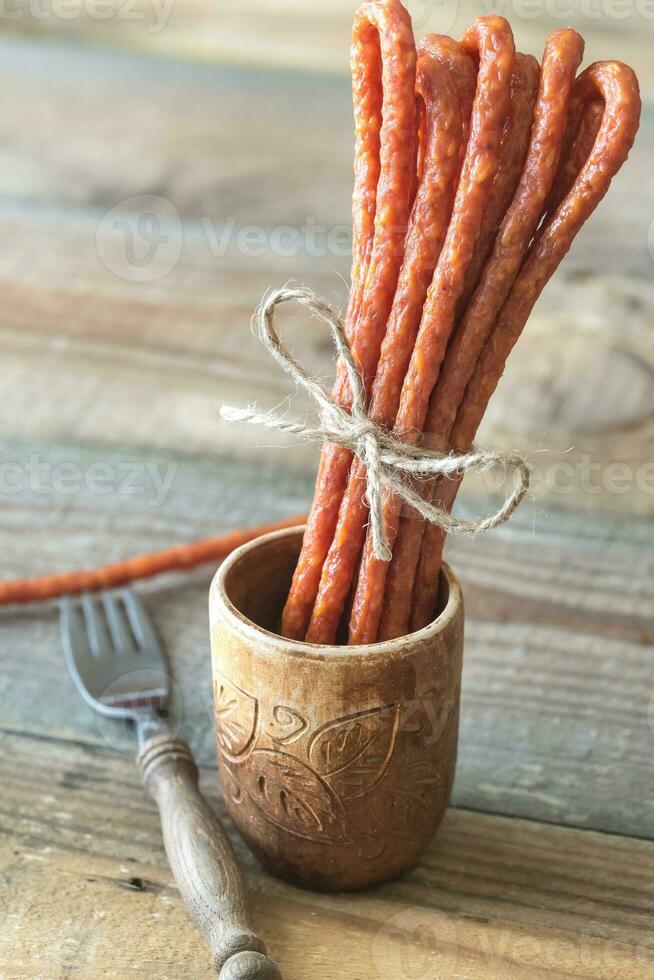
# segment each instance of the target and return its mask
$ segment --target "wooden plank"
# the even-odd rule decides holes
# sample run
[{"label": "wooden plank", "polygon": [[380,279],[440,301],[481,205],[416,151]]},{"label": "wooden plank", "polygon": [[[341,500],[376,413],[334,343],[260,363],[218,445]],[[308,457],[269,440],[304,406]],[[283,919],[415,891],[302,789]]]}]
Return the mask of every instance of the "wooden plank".
[{"label": "wooden plank", "polygon": [[[0,158],[0,221],[4,244],[0,251],[0,391],[8,430],[23,438],[119,443],[213,454],[229,448],[250,459],[264,451],[269,439],[244,429],[216,428],[218,404],[257,398],[270,407],[288,396],[288,383],[248,332],[250,313],[266,288],[294,278],[343,305],[346,297],[352,141],[347,81],[199,66],[22,42],[0,41],[7,109],[1,122],[4,150]],[[482,437],[490,443],[553,451],[532,457],[541,469],[540,505],[651,514],[654,497],[652,353],[649,310],[654,300],[646,242],[650,217],[640,203],[654,140],[652,120],[644,126],[633,158],[540,301],[493,403]],[[289,341],[311,369],[329,375],[331,346],[318,325],[291,314],[285,327]],[[139,220],[150,207],[160,224],[151,268],[142,261],[153,241]],[[316,449],[294,448],[291,465],[315,467]],[[611,489],[614,475],[628,466],[627,491]],[[263,244],[253,249],[241,235],[253,225]],[[584,460],[598,472],[587,481]],[[300,397],[296,409],[301,413],[310,406]],[[243,117],[257,122],[243,130]]]},{"label": "wooden plank", "polygon": [[[274,451],[216,423],[218,404],[259,398],[269,406],[284,399],[288,386],[265,359],[246,328],[252,306],[267,286],[296,275],[333,299],[344,300],[347,257],[282,254],[269,246],[256,258],[231,245],[222,255],[212,250],[204,218],[215,224],[233,211],[270,235],[281,222],[312,216],[329,227],[348,218],[351,171],[350,107],[346,80],[244,72],[51,46],[2,40],[6,108],[0,169],[2,248],[0,252],[0,388],[5,424],[17,440],[5,443],[3,459],[26,483],[18,496],[2,479],[0,519],[6,575],[31,574],[104,561],[301,510],[309,500],[314,451]],[[629,512],[651,515],[653,494],[633,481],[653,457],[649,259],[645,247],[648,216],[641,203],[654,127],[644,128],[639,151],[557,279],[546,291],[495,401],[483,439],[505,445],[577,447],[567,459],[577,468],[571,494],[546,489],[508,530],[472,545],[451,543],[452,560],[464,579],[469,613],[466,701],[457,793],[469,806],[645,835],[652,833],[651,804],[641,793],[651,776],[646,696],[652,640],[652,529],[646,520],[625,521]],[[1,614],[10,666],[4,673],[6,726],[98,742],[115,740],[78,703],[62,671],[52,609]],[[184,718],[201,759],[214,758],[207,690],[206,573],[145,589],[174,660]],[[107,211],[133,192],[154,194],[177,210],[162,230],[182,249],[171,269],[143,283]],[[307,365],[326,374],[330,346],[314,325],[290,317],[289,340]],[[628,493],[585,490],[577,472],[584,453],[603,471],[616,461],[632,467]],[[84,483],[95,464],[109,465],[109,493],[83,486],[74,491],[58,466],[72,463]],[[27,471],[32,457],[47,467],[45,489]],[[472,487],[462,504],[479,509],[482,505]],[[130,491],[125,463],[141,473]],[[243,130],[242,118],[264,121]],[[599,508],[610,520],[589,516]]]},{"label": "wooden plank", "polygon": [[[580,517],[555,512],[549,520],[520,512],[507,528],[473,542],[451,539],[447,554],[463,581],[467,612],[461,741],[454,800],[466,807],[648,837],[654,836],[654,801],[644,788],[652,784],[652,712],[650,701],[654,640],[653,534],[651,521]],[[258,468],[225,457],[219,460],[65,445],[4,445],[4,455],[24,460],[24,475],[31,456],[41,464],[44,487],[6,498],[0,511],[0,542],[7,576],[17,576],[91,565],[304,510],[311,495],[311,476],[269,464]],[[17,611],[1,610],[0,689],[4,728],[129,749],[130,736],[98,720],[79,700],[63,669],[54,607],[36,606]],[[202,762],[215,765],[208,653],[207,588],[212,570],[205,567],[194,574],[157,580],[140,587],[170,653],[176,685],[175,712]],[[98,462],[107,465],[111,493],[97,493],[86,479]],[[78,467],[64,472],[73,483],[56,486],[62,462]],[[130,492],[122,485],[128,472],[136,472]],[[466,511],[479,505],[467,497]]]},{"label": "wooden plank", "polygon": [[[247,461],[263,456],[279,461],[281,447],[287,445],[289,465],[311,471],[316,466],[317,448],[247,428],[219,425],[218,410],[221,403],[243,405],[255,399],[267,408],[282,404],[292,391],[286,377],[269,359],[247,328],[249,312],[264,287],[257,275],[239,287],[235,281],[215,303],[182,308],[167,300],[157,304],[99,298],[97,308],[90,311],[87,299],[56,290],[6,283],[0,304],[0,349],[3,361],[0,392],[12,433],[26,439],[151,446],[154,452],[192,451],[214,456],[228,449]],[[577,334],[569,319],[558,329],[556,303],[568,284],[564,281],[547,296],[550,312],[537,312],[498,391],[479,438],[488,444],[523,448],[535,468],[534,489],[539,514],[552,506],[583,511],[651,514],[654,506],[653,435],[650,374],[654,356],[646,347],[645,307],[628,337],[618,339],[603,320]],[[328,342],[315,325],[293,316],[287,320],[287,337],[305,364],[324,375],[330,356]],[[492,479],[468,479],[468,490],[485,496],[494,486]],[[586,353],[560,370],[562,351],[575,348]],[[301,394],[292,403],[298,416],[314,408]],[[322,274],[311,277],[317,291],[331,293]],[[271,275],[268,281],[283,281],[282,277]],[[595,396],[604,387],[606,399]]]},{"label": "wooden plank", "polygon": [[[0,173],[3,213],[11,220],[10,202],[19,202],[32,213],[40,203],[57,231],[59,248],[86,229],[92,242],[103,215],[124,199],[143,194],[155,195],[173,204],[184,226],[183,271],[189,286],[199,285],[196,263],[220,273],[221,255],[211,254],[230,218],[237,223],[231,239],[253,223],[267,231],[279,226],[301,227],[309,218],[331,230],[350,226],[353,142],[351,96],[347,78],[257,71],[140,57],[113,51],[92,51],[69,44],[50,44],[0,36],[0,71],[7,102],[0,125],[3,140]],[[650,271],[647,238],[651,217],[642,206],[643,190],[647,186],[654,130],[651,113],[646,112],[631,158],[588,228],[582,232],[573,253],[606,264],[603,273]],[[39,228],[28,242],[18,242],[5,252],[14,258],[14,272],[33,281],[70,262],[66,252],[39,246]],[[74,254],[72,270],[86,274],[93,269],[99,285],[139,289],[130,279],[123,243],[123,267],[116,249],[114,274],[99,262],[94,245]],[[348,269],[335,246],[317,257],[330,275]],[[152,299],[167,283],[142,286],[144,299]],[[243,265],[256,266],[262,255],[249,255]],[[269,241],[264,258],[275,257]],[[208,233],[202,222],[208,220],[215,227]],[[171,290],[184,280],[170,278]],[[128,287],[121,283],[120,273],[126,273]],[[277,251],[288,251],[288,238]],[[210,282],[204,273],[203,293]],[[319,235],[318,249],[327,244]]]},{"label": "wooden plank", "polygon": [[[202,218],[217,223],[217,237],[230,217],[237,221],[237,231],[249,226],[300,225],[308,216],[330,228],[351,221],[353,129],[350,87],[347,79],[291,75],[141,57],[114,51],[93,51],[68,43],[46,43],[0,36],[0,76],[7,95],[7,109],[0,123],[4,146],[0,161],[0,188],[5,206],[12,200],[34,206],[38,201],[64,238],[82,223],[94,234],[101,216],[122,200],[139,194],[153,194],[170,201],[188,225],[189,246],[202,236],[210,259],[213,240],[201,227]],[[43,251],[52,266],[57,263],[57,252]],[[83,265],[86,269],[97,257],[93,248]],[[249,256],[252,265],[259,255]]]},{"label": "wooden plank", "polygon": [[[221,404],[244,405],[254,400],[269,408],[283,404],[293,390],[286,377],[271,361],[247,329],[250,311],[264,287],[257,276],[244,285],[227,288],[214,307],[196,305],[188,310],[165,300],[160,304],[98,299],[98,311],[90,311],[86,298],[7,282],[0,305],[1,396],[10,430],[21,439],[82,440],[97,444],[151,446],[154,452],[190,451],[214,456],[228,449],[243,459],[280,459],[280,447],[286,446],[290,466],[315,470],[317,449],[246,427],[220,425],[217,412]],[[550,312],[536,313],[498,391],[480,435],[480,442],[524,450],[534,467],[534,492],[539,515],[552,506],[580,511],[651,514],[654,508],[654,432],[650,375],[654,361],[651,348],[646,349],[645,306],[630,334],[621,339],[599,318],[590,329],[578,329],[568,318],[558,327],[557,299],[569,286],[565,280],[546,297]],[[323,375],[330,370],[328,342],[315,325],[294,316],[287,321],[289,342],[306,365]],[[494,477],[468,479],[468,489],[485,497],[490,490],[500,491]],[[300,416],[314,408],[304,395],[294,398],[292,411]],[[323,274],[311,278],[317,291],[330,293]],[[561,370],[561,357],[575,350],[585,355],[568,359]],[[271,275],[268,281],[283,281],[282,277]]]},{"label": "wooden plank", "polygon": [[[247,0],[236,11],[176,4],[170,29],[143,39],[127,20],[39,22],[57,43],[0,38],[4,103],[0,165],[0,352],[0,398],[11,439],[0,448],[22,490],[16,494],[2,468],[0,539],[7,574],[32,574],[101,562],[304,509],[310,494],[313,453],[258,448],[238,430],[217,430],[216,410],[221,401],[278,403],[288,390],[246,331],[251,308],[266,287],[295,276],[343,303],[348,260],[342,237],[314,250],[307,240],[307,221],[340,235],[349,224],[351,111],[343,63],[352,5],[279,5]],[[505,445],[558,447],[550,462],[573,462],[572,491],[549,488],[508,528],[483,542],[450,544],[450,557],[465,582],[468,622],[461,747],[454,801],[472,810],[452,811],[427,860],[406,880],[357,898],[310,898],[263,875],[240,847],[254,880],[257,913],[287,976],[422,976],[639,978],[651,974],[652,845],[498,816],[508,814],[652,838],[654,802],[643,789],[651,784],[653,602],[651,522],[627,514],[652,515],[652,492],[636,482],[652,458],[651,258],[646,247],[650,217],[642,204],[654,131],[648,118],[633,159],[539,306],[493,407],[483,438]],[[184,916],[161,851],[155,813],[136,782],[130,733],[100,721],[81,704],[63,670],[53,606],[0,612],[2,723],[8,731],[0,775],[1,883],[8,924],[0,938],[0,976],[206,976],[207,954]],[[145,585],[142,591],[171,654],[175,679],[174,716],[203,762],[213,763],[206,594],[210,569]],[[295,66],[299,73],[249,71],[77,48],[71,38],[100,38],[110,43],[203,58]],[[589,26],[589,54],[645,58],[650,42],[646,32],[607,31]],[[303,361],[324,373],[330,346],[315,327],[291,316],[287,332]],[[154,265],[130,258],[127,236],[150,208],[160,221]],[[579,467],[586,453],[602,475],[615,462],[631,467],[628,492],[582,486]],[[519,24],[520,43],[538,51],[545,23]],[[239,236],[251,224],[263,235],[262,254],[252,254]],[[290,225],[297,255],[279,245],[283,225]],[[461,505],[478,510],[480,487],[471,487]],[[337,69],[333,78],[315,76],[315,68]],[[13,29],[32,31],[26,16]]]},{"label": "wooden plank", "polygon": [[[243,404],[255,399],[268,408],[281,404],[292,390],[287,378],[270,360],[248,329],[250,313],[267,286],[290,279],[294,267],[299,279],[336,302],[345,300],[345,286],[315,259],[297,258],[284,262],[268,256],[253,265],[233,251],[216,263],[198,246],[185,263],[158,283],[141,285],[114,278],[95,257],[92,225],[70,227],[65,245],[57,250],[59,228],[25,213],[3,225],[19,255],[0,255],[0,349],[2,356],[0,392],[9,428],[17,437],[150,446],[157,450],[217,453],[229,448],[247,460],[266,453],[274,458],[287,440],[242,427],[218,426],[219,404]],[[581,280],[574,264],[550,285],[539,304],[494,399],[480,438],[488,443],[524,449],[537,469],[537,499],[542,510],[552,505],[580,510],[652,513],[654,496],[653,356],[649,336],[649,309],[654,298],[652,283],[616,276],[610,284],[595,274]],[[317,324],[293,313],[283,320],[288,342],[307,366],[325,377],[331,369],[331,345]],[[289,460],[294,467],[315,468],[316,448],[294,445]],[[313,407],[301,394],[292,408],[300,415]],[[483,490],[479,480],[467,485]]]},{"label": "wooden plank", "polygon": [[[399,881],[356,895],[323,896],[290,887],[264,873],[239,841],[235,842],[251,883],[257,922],[286,978],[413,980],[417,977],[458,976],[487,980],[528,978],[572,978],[641,980],[652,975],[654,950],[650,919],[654,910],[654,844],[450,809],[423,863]],[[115,753],[21,737],[5,737],[0,755],[0,885],[7,914],[0,939],[0,974],[13,977],[124,977],[133,973],[170,980],[208,976],[208,953],[185,914],[165,861],[155,809],[141,788],[133,762]],[[215,773],[204,773],[202,783],[224,820],[225,814],[215,792]]]},{"label": "wooden plank", "polygon": [[[236,6],[228,4],[208,4],[202,0],[137,0],[128,4],[121,0],[110,0],[101,5],[90,2],[67,5],[67,16],[57,16],[56,6],[48,17],[44,10],[24,3],[12,9],[5,28],[22,34],[52,38],[74,39],[206,61],[316,72],[347,74],[351,22],[357,4],[350,0],[333,0],[328,4],[307,4],[301,0],[243,0]],[[472,0],[442,3],[431,0],[405,0],[418,39],[431,31],[458,37],[480,13],[498,12],[511,21],[518,47],[540,57],[547,32],[570,24],[581,32],[587,41],[586,53],[588,62],[602,58],[618,58],[632,64],[639,72],[645,93],[651,98],[654,88],[650,54],[654,21],[647,3],[621,5],[609,1],[591,6],[579,2],[557,6],[552,4],[501,0],[480,4]]]}]

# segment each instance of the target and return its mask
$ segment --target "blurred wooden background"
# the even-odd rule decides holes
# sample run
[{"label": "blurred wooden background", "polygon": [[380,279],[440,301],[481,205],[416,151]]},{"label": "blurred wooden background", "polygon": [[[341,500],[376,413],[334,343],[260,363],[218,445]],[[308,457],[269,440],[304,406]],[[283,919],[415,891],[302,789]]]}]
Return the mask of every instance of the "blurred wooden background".
[{"label": "blurred wooden background", "polygon": [[[63,0],[77,16],[45,16],[36,0],[6,0],[11,17],[0,21],[0,63],[5,101],[0,127],[0,208],[7,235],[0,259],[3,294],[0,336],[5,366],[0,377],[0,393],[7,412],[6,435],[18,438],[77,439],[207,453],[229,450],[253,459],[252,446],[266,441],[249,431],[216,427],[217,405],[254,397],[272,406],[288,395],[287,381],[269,362],[247,330],[250,313],[265,287],[295,278],[343,304],[348,279],[352,133],[347,57],[353,4],[344,0],[322,5],[295,0],[205,4],[183,0],[138,1]],[[493,443],[549,450],[535,460],[544,471],[537,500],[542,506],[652,513],[654,476],[637,470],[652,457],[652,253],[654,249],[650,48],[654,38],[654,18],[620,6],[618,0],[579,0],[571,20],[587,37],[586,60],[619,56],[637,68],[645,97],[644,120],[633,156],[539,303],[493,404],[482,437]],[[540,54],[547,31],[563,22],[551,0],[511,0],[510,15],[520,48]],[[445,0],[422,0],[411,5],[420,35],[430,30],[459,32],[485,7]],[[288,330],[300,355],[317,371],[330,372],[329,343],[315,326],[290,317]],[[630,466],[629,488],[596,492],[584,492],[582,459],[602,467],[616,462]],[[307,471],[315,464],[315,449],[295,448],[271,459]],[[158,215],[158,233],[167,238],[144,271],[153,229],[139,223],[142,210]],[[135,383],[148,411],[133,411]],[[556,464],[577,470],[571,482]]]},{"label": "blurred wooden background", "polygon": [[[290,394],[286,379],[263,354],[249,332],[250,313],[266,288],[295,278],[342,305],[347,294],[352,158],[348,50],[353,1],[279,0],[128,2],[5,0],[0,10],[0,231],[0,543],[4,578],[89,566],[306,509],[316,453],[218,424],[220,403],[278,405]],[[460,34],[476,15],[494,9],[510,17],[520,49],[540,55],[548,29],[570,22],[586,36],[586,61],[617,56],[637,68],[644,93],[644,119],[633,155],[538,304],[489,412],[482,440],[536,453],[538,493],[509,526],[481,541],[450,541],[449,557],[463,578],[468,615],[460,759],[452,813],[426,864],[401,882],[345,905],[283,887],[250,865],[258,912],[288,977],[380,977],[396,980],[422,976],[529,977],[650,977],[654,802],[652,798],[654,583],[654,284],[654,118],[654,13],[643,0],[508,0],[504,7],[447,0],[410,2],[418,31]],[[132,774],[129,735],[101,725],[80,702],[64,673],[53,605],[0,615],[0,727],[6,734],[2,768],[2,895],[12,918],[0,941],[0,976],[126,976],[135,970],[160,978],[207,976],[206,957],[171,888],[154,817]],[[204,765],[213,766],[206,595],[211,569],[147,585],[142,592],[172,655],[178,718]],[[286,333],[302,360],[325,376],[331,371],[330,342],[314,324],[291,312]],[[483,513],[495,489],[469,480],[460,506]],[[348,949],[348,971],[332,957],[339,942]],[[108,476],[103,490],[89,481],[98,464]]]}]

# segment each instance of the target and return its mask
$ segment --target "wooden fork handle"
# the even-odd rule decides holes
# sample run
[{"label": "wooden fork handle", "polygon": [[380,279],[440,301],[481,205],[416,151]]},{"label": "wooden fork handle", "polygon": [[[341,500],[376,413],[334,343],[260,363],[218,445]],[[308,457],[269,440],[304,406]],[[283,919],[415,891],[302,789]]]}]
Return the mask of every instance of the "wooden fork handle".
[{"label": "wooden fork handle", "polygon": [[276,964],[267,957],[265,944],[254,930],[246,882],[231,844],[217,817],[199,791],[198,771],[189,748],[184,741],[170,734],[155,734],[146,741],[139,752],[137,760],[146,788],[157,804],[159,810],[165,848],[172,872],[188,910],[211,948],[215,968],[221,980],[282,980]]}]

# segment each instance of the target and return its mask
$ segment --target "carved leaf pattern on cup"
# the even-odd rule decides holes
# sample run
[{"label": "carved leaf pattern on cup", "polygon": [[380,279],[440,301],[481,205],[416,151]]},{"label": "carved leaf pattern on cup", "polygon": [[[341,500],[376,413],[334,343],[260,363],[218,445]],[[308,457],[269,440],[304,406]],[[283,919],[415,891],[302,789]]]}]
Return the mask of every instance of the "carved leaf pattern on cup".
[{"label": "carved leaf pattern on cup", "polygon": [[268,733],[273,741],[282,745],[290,744],[300,738],[308,730],[308,721],[299,711],[286,705],[275,705],[272,714],[272,719],[267,728]]},{"label": "carved leaf pattern on cup", "polygon": [[228,761],[225,756],[221,754],[219,761],[219,766],[224,794],[230,798],[233,804],[238,805],[242,805],[244,797],[238,779],[232,765]]},{"label": "carved leaf pattern on cup", "polygon": [[340,798],[346,800],[361,797],[381,780],[390,763],[396,743],[400,716],[400,704],[390,704],[337,719],[322,726],[312,736],[309,747],[309,758],[316,771],[326,779]]},{"label": "carved leaf pattern on cup", "polygon": [[224,675],[218,672],[218,676],[215,682],[215,694],[214,698],[217,739],[221,749],[228,757],[235,758],[243,755],[253,742],[257,727],[258,711],[258,701],[237,686]]},{"label": "carved leaf pattern on cup", "polygon": [[[409,733],[402,741],[384,783],[384,793],[380,794],[379,803],[371,810],[374,826],[388,836],[402,838],[424,832],[427,825],[425,818],[427,814],[437,824],[447,804],[454,775],[454,768],[448,762],[455,753],[458,733],[458,712],[453,705],[446,705],[436,715],[435,729],[431,718],[429,726],[418,725],[419,740]],[[429,754],[425,755],[424,748],[431,748]],[[432,737],[435,730],[437,737]]]},{"label": "carved leaf pattern on cup", "polygon": [[436,744],[449,727],[451,713],[458,702],[456,693],[449,697],[433,690],[429,690],[413,700],[403,702],[401,706],[400,724],[403,740],[417,748],[421,748]]},{"label": "carved leaf pattern on cup", "polygon": [[373,863],[379,860],[386,852],[390,845],[388,838],[374,834],[366,837],[359,836],[356,840],[357,850],[358,857],[362,860]]},{"label": "carved leaf pattern on cup", "polygon": [[339,800],[330,787],[317,773],[293,756],[271,749],[255,749],[239,767],[239,778],[241,786],[257,809],[271,822],[281,828],[300,837],[323,842],[342,842],[348,839],[345,814]]},{"label": "carved leaf pattern on cup", "polygon": [[436,768],[429,759],[408,756],[402,760],[402,765],[393,768],[386,781],[384,795],[380,796],[379,805],[371,814],[372,818],[384,832],[399,836],[414,835],[424,826],[424,811],[437,813],[439,801],[447,797],[447,788]]}]

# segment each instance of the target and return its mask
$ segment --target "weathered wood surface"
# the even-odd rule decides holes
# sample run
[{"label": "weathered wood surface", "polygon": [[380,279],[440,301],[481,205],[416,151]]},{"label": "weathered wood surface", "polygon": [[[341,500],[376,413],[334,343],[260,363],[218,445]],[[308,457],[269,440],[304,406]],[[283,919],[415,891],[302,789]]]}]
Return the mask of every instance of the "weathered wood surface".
[{"label": "weathered wood surface", "polygon": [[[215,454],[228,448],[249,460],[272,440],[241,427],[217,427],[217,409],[222,402],[279,404],[290,392],[288,381],[248,331],[250,313],[266,288],[296,277],[335,302],[345,302],[349,244],[328,234],[349,228],[352,140],[347,81],[264,74],[129,58],[11,41],[0,43],[6,95],[0,168],[0,219],[6,235],[0,253],[0,355],[0,394],[7,432],[21,438],[69,439]],[[491,408],[481,437],[492,444],[551,450],[532,459],[540,469],[540,505],[652,514],[654,497],[651,310],[654,297],[647,237],[652,216],[640,200],[649,175],[654,126],[645,124],[631,160],[540,301]],[[293,313],[285,319],[289,340],[308,367],[329,374],[331,343],[317,324]],[[142,208],[161,211],[163,244],[145,268],[130,261],[129,238],[138,256],[147,256],[150,238],[137,226]],[[316,449],[294,447],[290,465],[313,468]],[[261,118],[257,127],[242,127],[243,118]],[[144,204],[141,194],[155,195],[157,201]],[[253,227],[259,245],[248,244]],[[310,407],[300,396],[298,413]],[[284,226],[291,237],[275,239]]]},{"label": "weathered wood surface", "polygon": [[[438,836],[420,867],[399,881],[356,895],[321,896],[288,886],[264,874],[239,840],[234,841],[251,883],[256,921],[286,980],[412,980],[439,977],[473,977],[477,980],[545,979],[646,980],[654,969],[654,941],[651,924],[654,907],[654,845],[646,842],[461,811],[450,811]],[[6,735],[0,755],[0,868],[3,893],[11,899],[0,936],[0,975],[9,978],[123,978],[133,974],[167,980],[199,980],[210,975],[209,953],[185,912],[166,863],[155,807],[144,793],[133,762],[117,754],[69,744]],[[204,773],[203,784],[222,818],[225,810],[216,795],[215,773]]]},{"label": "weathered wood surface", "polygon": [[208,945],[215,970],[225,974],[247,973],[248,966],[256,969],[256,976],[264,980],[281,980],[278,968],[267,956],[265,944],[254,924],[249,891],[243,870],[224,827],[199,787],[199,771],[186,743],[177,736],[161,732],[149,737],[139,749],[137,762],[144,786],[158,807],[164,848],[175,884],[187,910]]},{"label": "weathered wood surface", "polygon": [[464,640],[464,605],[459,582],[447,572],[448,611],[429,627],[429,638],[419,632],[371,650],[339,648],[327,657],[310,642],[291,649],[283,637],[259,634],[252,639],[229,614],[231,603],[258,625],[274,627],[270,619],[281,607],[301,545],[301,529],[294,528],[251,543],[233,564],[226,562],[212,586],[209,607],[218,763],[225,802],[233,823],[276,875],[309,888],[337,892],[370,887],[396,878],[421,860],[447,809],[456,766],[460,691]]},{"label": "weathered wood surface", "polygon": [[[324,5],[297,0],[271,3],[267,0],[240,0],[238,5],[189,0],[109,0],[46,5],[6,2],[2,5],[9,11],[2,26],[13,32],[44,37],[81,40],[204,61],[273,68],[346,74],[352,18],[358,0],[332,0]],[[558,27],[573,26],[587,38],[586,55],[589,61],[605,58],[619,58],[635,65],[647,94],[654,93],[654,75],[651,62],[651,46],[654,35],[654,14],[646,0],[627,4],[612,0],[595,3],[574,2],[558,4],[525,0],[403,0],[412,17],[417,38],[433,32],[459,37],[477,15],[495,12],[505,15],[511,22],[519,48],[540,55],[546,33]]]},{"label": "weathered wood surface", "polygon": [[[352,166],[351,105],[344,63],[353,2],[200,4],[176,1],[166,30],[148,33],[148,19],[0,18],[3,109],[0,124],[0,404],[0,543],[3,578],[92,565],[306,509],[311,490],[313,450],[266,448],[270,440],[216,425],[218,405],[258,399],[271,407],[289,394],[286,379],[267,361],[248,331],[249,312],[267,287],[295,277],[342,305],[346,295]],[[427,862],[402,882],[357,898],[325,899],[288,889],[264,875],[239,847],[255,883],[256,912],[287,977],[483,977],[651,977],[652,845],[625,837],[654,838],[652,656],[654,646],[652,252],[651,162],[654,128],[648,109],[632,159],[539,303],[492,406],[482,437],[489,443],[553,451],[534,458],[545,485],[507,529],[475,543],[450,541],[449,557],[463,581],[467,605],[462,732],[454,805]],[[1,793],[3,896],[9,928],[0,929],[0,976],[207,976],[207,952],[185,916],[164,861],[154,809],[137,783],[130,734],[97,719],[80,702],[63,670],[54,606],[0,611],[0,726],[7,734]],[[174,714],[202,762],[213,767],[206,598],[211,569],[142,585],[142,593],[170,652],[175,682]],[[652,104],[651,20],[575,19],[588,38],[587,59],[618,55],[638,67]],[[327,376],[330,343],[315,325],[291,313],[284,327],[298,355]],[[539,51],[549,21],[514,18],[522,50]],[[428,14],[419,31],[446,30],[447,5],[415,2],[412,12]],[[80,37],[173,56],[148,58],[76,45]],[[468,511],[488,508],[488,488],[470,481],[460,504]],[[153,225],[137,223],[151,210],[161,221],[153,260],[144,264]],[[461,3],[454,34],[480,11]]]},{"label": "weathered wood surface", "polygon": [[[463,584],[467,610],[461,741],[454,802],[468,807],[654,838],[654,798],[645,788],[653,784],[651,675],[654,640],[654,559],[651,521],[547,515],[521,511],[506,529],[473,542],[451,539],[447,553]],[[115,490],[107,495],[56,487],[6,500],[0,516],[5,572],[12,576],[95,563],[302,511],[310,500],[311,476],[269,464],[257,470],[246,462],[104,450],[71,444],[58,446],[31,444],[20,447],[4,444],[5,454],[28,462],[33,454],[55,481],[60,463],[76,464],[81,483],[99,462],[108,464]],[[80,701],[62,666],[55,606],[0,611],[0,696],[4,728],[131,749],[131,739],[114,725],[99,720]],[[141,589],[170,653],[177,694],[177,712],[183,731],[202,763],[215,766],[209,666],[207,588],[212,570],[205,567],[190,576],[151,581]],[[170,487],[160,503],[146,464]],[[130,492],[120,492],[129,471],[137,475]]]}]

